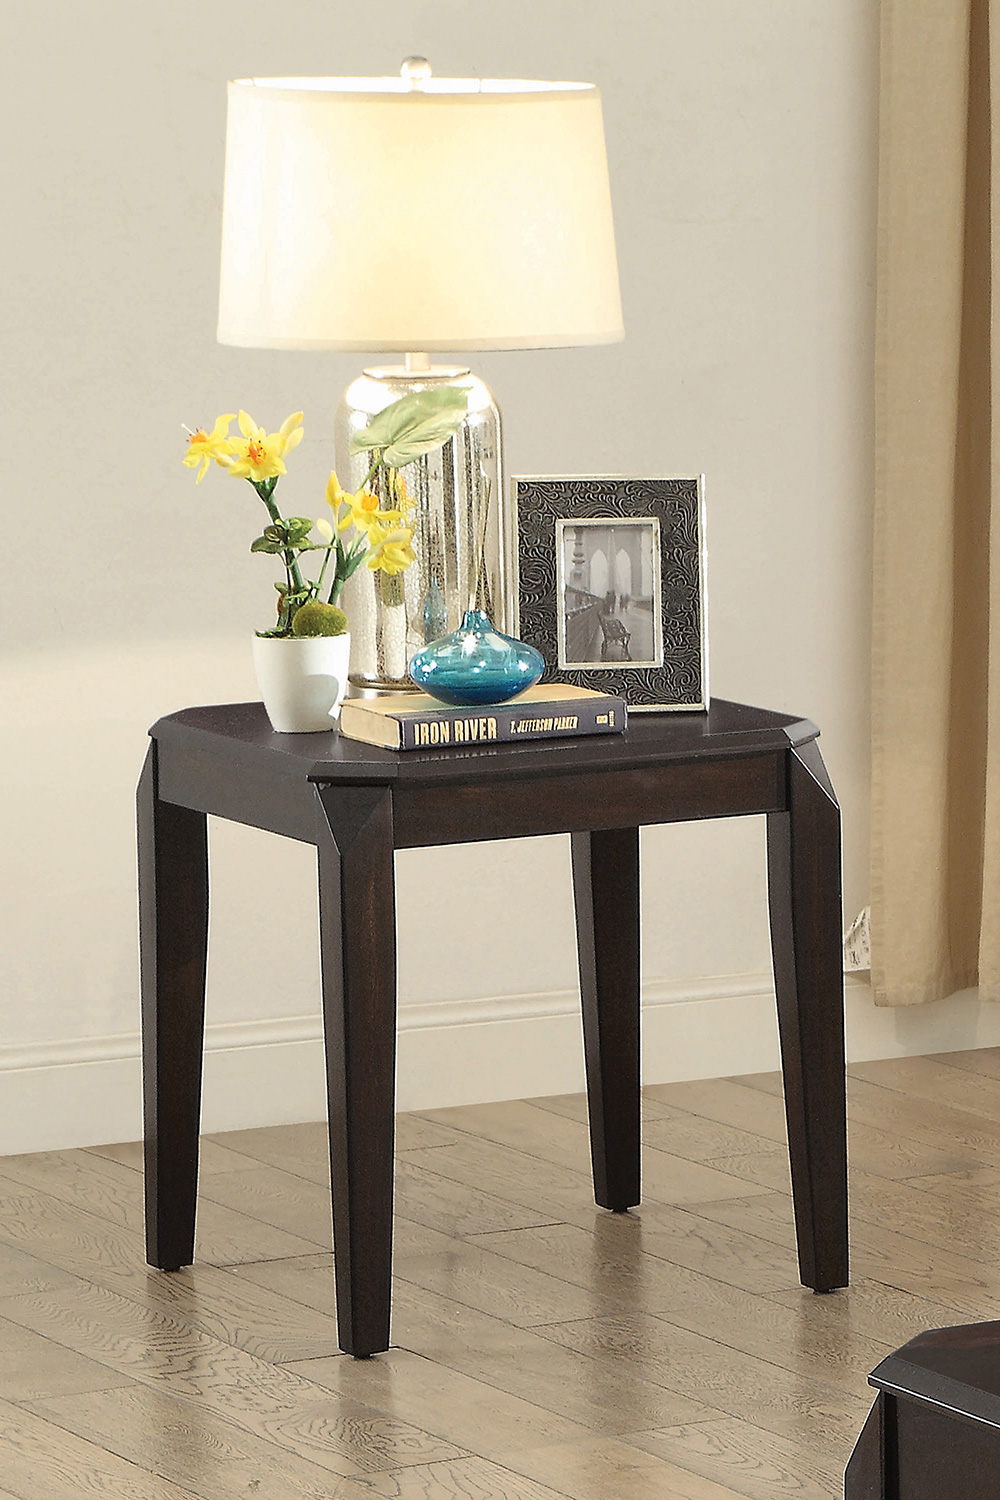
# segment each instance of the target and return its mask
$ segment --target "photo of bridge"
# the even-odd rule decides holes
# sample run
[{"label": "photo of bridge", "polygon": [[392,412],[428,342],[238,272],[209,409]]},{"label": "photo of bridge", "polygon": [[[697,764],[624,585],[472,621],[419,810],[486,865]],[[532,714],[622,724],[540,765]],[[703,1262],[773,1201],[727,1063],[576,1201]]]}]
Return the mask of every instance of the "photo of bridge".
[{"label": "photo of bridge", "polygon": [[559,521],[557,525],[558,581],[560,600],[560,667],[659,666],[663,658],[660,637],[658,523],[651,518]]}]

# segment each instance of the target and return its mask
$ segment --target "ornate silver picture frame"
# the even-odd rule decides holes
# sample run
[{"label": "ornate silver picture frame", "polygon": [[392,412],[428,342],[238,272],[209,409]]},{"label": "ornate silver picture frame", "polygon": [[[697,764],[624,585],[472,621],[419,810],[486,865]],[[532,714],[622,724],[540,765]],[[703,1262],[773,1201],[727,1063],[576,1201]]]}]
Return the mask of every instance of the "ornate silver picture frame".
[{"label": "ornate silver picture frame", "polygon": [[686,478],[605,476],[523,476],[512,479],[515,587],[511,605],[515,634],[541,651],[547,666],[542,680],[567,682],[624,696],[632,711],[699,711],[708,705],[706,563],[703,476]]}]

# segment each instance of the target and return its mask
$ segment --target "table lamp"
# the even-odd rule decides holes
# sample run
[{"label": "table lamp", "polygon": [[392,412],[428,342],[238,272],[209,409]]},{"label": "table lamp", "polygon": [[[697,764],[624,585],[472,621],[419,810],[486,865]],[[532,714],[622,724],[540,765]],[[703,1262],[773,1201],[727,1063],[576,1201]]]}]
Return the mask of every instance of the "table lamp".
[{"label": "table lamp", "polygon": [[337,471],[345,490],[358,489],[370,471],[371,452],[358,444],[375,416],[400,398],[451,387],[463,393],[464,419],[442,444],[401,465],[416,560],[395,576],[361,567],[344,590],[352,637],[352,681],[358,690],[390,691],[406,687],[407,663],[417,650],[456,627],[467,608],[482,608],[503,628],[513,565],[505,499],[499,413],[487,387],[462,365],[430,363],[432,352],[562,347],[613,342],[624,337],[599,90],[585,83],[434,78],[425,59],[410,58],[396,78],[283,78],[238,80],[229,85],[219,326],[220,342],[247,347],[400,353],[402,362],[368,369],[348,389],[335,416]]}]

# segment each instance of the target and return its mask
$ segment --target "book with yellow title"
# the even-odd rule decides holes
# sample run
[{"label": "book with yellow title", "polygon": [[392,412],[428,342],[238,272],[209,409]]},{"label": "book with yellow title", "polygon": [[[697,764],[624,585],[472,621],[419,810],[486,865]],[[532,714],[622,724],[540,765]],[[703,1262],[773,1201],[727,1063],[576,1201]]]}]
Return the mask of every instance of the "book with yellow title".
[{"label": "book with yellow title", "polygon": [[348,698],[343,703],[340,716],[340,733],[347,737],[396,750],[465,748],[498,743],[621,732],[626,726],[627,709],[624,699],[568,684],[539,684],[502,704],[451,708],[424,693],[394,694],[376,698]]}]

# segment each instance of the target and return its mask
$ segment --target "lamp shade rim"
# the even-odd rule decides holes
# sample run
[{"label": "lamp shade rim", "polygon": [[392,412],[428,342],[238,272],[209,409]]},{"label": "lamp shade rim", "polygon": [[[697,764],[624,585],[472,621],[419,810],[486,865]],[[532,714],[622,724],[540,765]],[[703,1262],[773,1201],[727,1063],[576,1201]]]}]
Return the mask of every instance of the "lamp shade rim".
[{"label": "lamp shade rim", "polygon": [[260,334],[246,335],[240,332],[229,331],[219,326],[216,340],[224,346],[297,351],[315,351],[369,353],[436,353],[457,351],[472,352],[506,351],[601,346],[622,342],[625,336],[624,327],[592,332],[544,335],[532,334],[445,340],[416,336],[403,340],[374,339],[370,340],[319,338],[285,338]]},{"label": "lamp shade rim", "polygon": [[303,77],[250,78],[230,80],[229,91],[256,92],[269,99],[300,99],[307,96],[333,104],[371,100],[383,104],[398,103],[403,106],[426,105],[447,105],[452,103],[499,104],[542,102],[556,99],[565,102],[577,97],[585,101],[600,97],[599,86],[588,82],[434,77],[420,89],[410,89],[401,78]]}]

